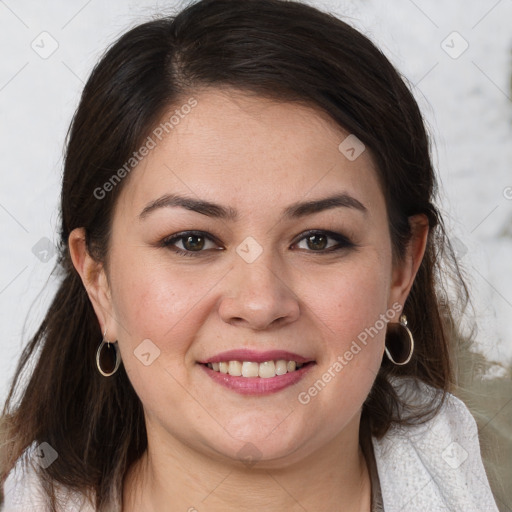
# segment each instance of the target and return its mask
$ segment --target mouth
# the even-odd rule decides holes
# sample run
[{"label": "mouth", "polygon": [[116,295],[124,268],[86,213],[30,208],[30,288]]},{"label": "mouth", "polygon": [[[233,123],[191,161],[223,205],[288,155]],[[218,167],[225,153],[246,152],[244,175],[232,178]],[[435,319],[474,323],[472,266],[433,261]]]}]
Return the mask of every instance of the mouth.
[{"label": "mouth", "polygon": [[237,361],[235,360],[209,363],[204,365],[215,372],[236,377],[251,378],[271,378],[300,370],[302,367],[314,364],[314,361],[303,363],[292,360],[286,360],[280,359],[267,361],[260,363],[252,361]]},{"label": "mouth", "polygon": [[317,363],[313,360],[293,353],[281,351],[260,352],[245,350],[236,350],[222,353],[198,363],[214,381],[241,394],[266,394],[278,391],[298,382]]}]

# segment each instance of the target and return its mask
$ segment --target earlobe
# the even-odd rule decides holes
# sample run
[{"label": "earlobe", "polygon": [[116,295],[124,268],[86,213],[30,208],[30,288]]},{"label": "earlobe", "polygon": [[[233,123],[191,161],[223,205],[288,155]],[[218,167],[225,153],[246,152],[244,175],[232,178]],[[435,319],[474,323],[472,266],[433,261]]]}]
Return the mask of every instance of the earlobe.
[{"label": "earlobe", "polygon": [[110,291],[103,264],[92,257],[88,252],[86,241],[84,228],[76,228],[70,234],[68,241],[69,250],[71,259],[75,268],[79,274],[95,311],[102,332],[107,330],[110,339],[116,339],[116,335],[115,322],[113,321],[111,299]]},{"label": "earlobe", "polygon": [[428,238],[429,228],[428,218],[423,214],[418,214],[408,218],[411,228],[411,238],[406,248],[402,261],[396,263],[393,272],[393,278],[391,294],[392,296],[392,302],[397,302],[404,304],[412,286],[418,270],[421,264],[426,248]]}]

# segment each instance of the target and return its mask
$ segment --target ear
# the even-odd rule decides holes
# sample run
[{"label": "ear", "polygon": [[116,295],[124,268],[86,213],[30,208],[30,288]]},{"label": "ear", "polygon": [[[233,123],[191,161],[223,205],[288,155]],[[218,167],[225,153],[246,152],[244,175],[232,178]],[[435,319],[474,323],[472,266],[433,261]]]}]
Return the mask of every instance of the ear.
[{"label": "ear", "polygon": [[419,214],[409,217],[409,222],[411,229],[411,238],[406,248],[403,259],[394,263],[393,268],[389,303],[388,308],[397,302],[403,307],[412,286],[425,252],[429,230],[428,218],[423,214]]},{"label": "ear", "polygon": [[76,228],[70,233],[68,241],[71,259],[75,268],[79,274],[95,311],[102,333],[106,332],[106,339],[114,342],[117,338],[117,332],[116,323],[114,319],[110,290],[107,278],[103,264],[94,259],[88,252],[86,243],[85,232],[84,228]]}]

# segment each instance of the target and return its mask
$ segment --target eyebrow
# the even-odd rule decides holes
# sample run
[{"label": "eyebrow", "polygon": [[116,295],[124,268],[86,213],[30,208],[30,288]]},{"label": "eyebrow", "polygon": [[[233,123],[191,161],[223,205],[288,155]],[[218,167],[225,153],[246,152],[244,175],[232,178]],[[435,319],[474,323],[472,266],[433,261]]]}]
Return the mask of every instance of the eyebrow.
[{"label": "eyebrow", "polygon": [[[175,194],[166,194],[147,204],[139,216],[139,220],[143,220],[151,213],[160,208],[181,207],[207,216],[225,220],[236,221],[238,218],[238,213],[235,209],[204,200],[200,200]],[[295,202],[283,210],[283,217],[290,219],[299,218],[322,211],[340,207],[350,208],[366,214],[368,210],[359,200],[345,193],[340,193],[316,200],[304,202]]]}]

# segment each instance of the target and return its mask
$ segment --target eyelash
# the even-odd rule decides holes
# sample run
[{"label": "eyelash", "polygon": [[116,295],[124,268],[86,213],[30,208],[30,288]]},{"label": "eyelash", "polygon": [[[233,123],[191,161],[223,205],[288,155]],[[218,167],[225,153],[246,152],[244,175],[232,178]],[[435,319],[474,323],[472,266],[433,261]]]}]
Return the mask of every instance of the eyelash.
[{"label": "eyelash", "polygon": [[[309,230],[301,234],[301,237],[291,245],[295,245],[313,235],[321,235],[336,241],[337,245],[316,251],[314,250],[307,250],[307,252],[319,254],[327,254],[343,250],[354,249],[357,246],[346,237],[338,233],[325,230],[320,230]],[[214,239],[202,231],[185,231],[166,238],[161,241],[161,246],[172,249],[175,253],[181,256],[189,256],[196,257],[207,251],[204,250],[196,251],[186,251],[173,246],[173,244],[190,236],[196,236],[205,238],[207,240],[217,243]]]}]

